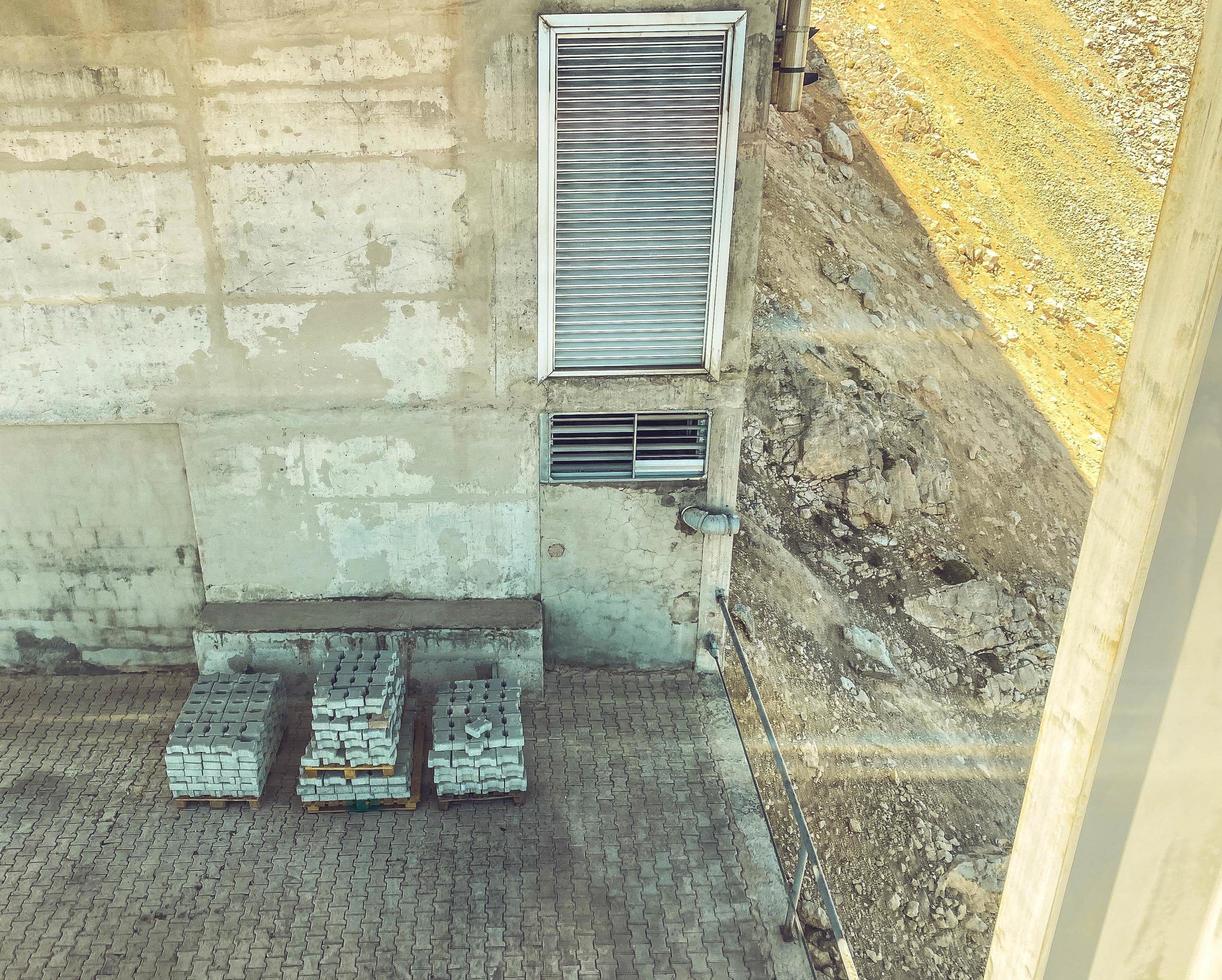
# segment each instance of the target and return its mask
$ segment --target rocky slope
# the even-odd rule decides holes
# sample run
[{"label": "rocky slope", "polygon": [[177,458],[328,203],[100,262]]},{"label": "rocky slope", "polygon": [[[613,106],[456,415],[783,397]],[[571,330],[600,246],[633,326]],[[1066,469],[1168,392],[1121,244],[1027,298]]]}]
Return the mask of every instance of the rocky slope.
[{"label": "rocky slope", "polygon": [[[1034,127],[1073,102],[1080,119],[1058,123],[1056,154],[1074,154],[1070,130],[1089,121],[1077,167],[1098,166],[1103,152],[1128,162],[1108,179],[1040,198],[1041,175],[1013,168],[1042,149],[1012,114],[974,113],[977,152],[940,134],[938,89],[967,97],[959,68],[986,49],[1023,61],[1032,4],[1019,16],[983,0],[953,8],[914,0],[882,30],[886,9],[827,5],[818,39],[828,79],[808,89],[803,113],[772,118],[750,405],[745,425],[740,505],[745,527],[737,542],[732,590],[755,670],[815,832],[863,976],[873,980],[964,980],[981,976],[1025,776],[1090,499],[1090,483],[1118,378],[1128,328],[1166,168],[1167,113],[1178,119],[1183,74],[1150,64],[1126,39],[1109,48],[1112,21],[1096,17],[1099,41],[1088,48],[1075,21],[1102,0],[1065,0],[1066,12],[1044,5],[1043,38],[1055,36],[1059,71],[1036,72],[1052,55],[995,67],[1039,88]],[[783,858],[791,861],[796,847],[790,819],[735,667],[726,669]],[[1077,92],[1086,69],[1131,64],[1130,78],[1162,79],[1160,115],[1124,101],[1129,91],[1109,68],[1109,94]],[[1114,289],[1106,328],[1070,299],[1069,282],[1089,285],[1109,262],[1133,281]],[[829,978],[836,974],[815,902],[802,909],[817,958]],[[1120,207],[1105,224],[1068,230],[1062,206]],[[941,39],[931,23],[900,40],[919,12],[913,5],[943,14]],[[895,50],[901,46],[927,67],[917,85]],[[1152,120],[1140,133],[1113,124],[1127,113]],[[1090,385],[1066,385],[1061,370],[1090,378]],[[1044,214],[1017,215],[1021,202],[1038,203]]]}]

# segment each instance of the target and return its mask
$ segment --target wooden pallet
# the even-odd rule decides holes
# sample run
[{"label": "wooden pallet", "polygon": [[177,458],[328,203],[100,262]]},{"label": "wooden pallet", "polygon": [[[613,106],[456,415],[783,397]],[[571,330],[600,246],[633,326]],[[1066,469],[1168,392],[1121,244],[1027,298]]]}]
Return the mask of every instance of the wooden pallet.
[{"label": "wooden pallet", "polygon": [[363,812],[383,810],[394,810],[415,811],[419,801],[417,797],[407,799],[305,802],[304,807],[307,813],[334,812]]},{"label": "wooden pallet", "polygon": [[260,798],[256,797],[174,797],[173,800],[176,807],[181,810],[192,804],[208,804],[211,809],[222,809],[231,804],[247,803],[252,810],[257,810],[260,805]]},{"label": "wooden pallet", "polygon": [[444,813],[450,805],[470,801],[489,801],[511,799],[515,805],[521,805],[527,796],[524,790],[519,792],[483,794],[473,794],[446,796],[437,795],[438,806]]},{"label": "wooden pallet", "polygon": [[415,723],[412,762],[412,795],[405,799],[354,801],[313,801],[304,803],[306,811],[310,813],[348,811],[361,812],[372,810],[391,809],[413,811],[418,807],[423,795],[423,774],[426,751],[427,733],[425,717],[423,712],[418,712]]},{"label": "wooden pallet", "polygon": [[389,765],[350,766],[338,765],[308,766],[302,768],[306,777],[315,777],[322,773],[333,772],[342,772],[345,779],[352,779],[359,773],[376,773],[386,776],[394,775],[394,764]]}]

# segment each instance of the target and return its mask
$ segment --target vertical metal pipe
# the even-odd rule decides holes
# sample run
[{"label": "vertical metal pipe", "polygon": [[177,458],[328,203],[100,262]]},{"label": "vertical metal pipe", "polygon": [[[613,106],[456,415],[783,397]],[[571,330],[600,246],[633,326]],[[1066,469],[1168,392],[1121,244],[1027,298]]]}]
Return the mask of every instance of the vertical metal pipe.
[{"label": "vertical metal pipe", "polygon": [[800,110],[802,93],[806,70],[809,38],[810,0],[786,0],[785,21],[781,44],[781,54],[776,104],[779,112],[791,112]]},{"label": "vertical metal pipe", "polygon": [[788,0],[775,0],[776,8],[776,22],[774,38],[774,57],[771,84],[770,104],[777,105],[781,74],[780,70],[781,64],[781,51],[785,22]]}]

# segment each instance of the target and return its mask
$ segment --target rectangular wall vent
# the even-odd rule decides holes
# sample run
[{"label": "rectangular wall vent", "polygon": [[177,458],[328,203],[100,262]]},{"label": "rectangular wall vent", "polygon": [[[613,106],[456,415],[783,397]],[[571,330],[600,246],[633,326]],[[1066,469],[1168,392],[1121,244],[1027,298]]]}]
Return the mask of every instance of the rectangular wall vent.
[{"label": "rectangular wall vent", "polygon": [[706,469],[709,418],[706,412],[684,413],[579,413],[550,415],[547,420],[546,457],[548,461],[548,479],[555,482],[694,479],[704,477]]},{"label": "rectangular wall vent", "polygon": [[597,26],[568,31],[559,16],[544,17],[545,90],[541,94],[541,299],[543,351],[541,374],[648,373],[711,370],[723,315],[741,64],[732,29],[742,13],[678,17],[683,22],[654,24],[650,15],[604,15]]}]

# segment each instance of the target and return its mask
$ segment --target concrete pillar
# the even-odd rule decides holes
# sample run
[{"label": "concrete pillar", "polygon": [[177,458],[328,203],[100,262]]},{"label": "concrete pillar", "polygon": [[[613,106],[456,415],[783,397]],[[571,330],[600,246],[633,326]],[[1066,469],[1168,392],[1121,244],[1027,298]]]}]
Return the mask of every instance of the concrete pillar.
[{"label": "concrete pillar", "polygon": [[1203,980],[1222,974],[1222,330],[1222,0],[1209,0],[1204,35],[1099,485],[1089,520],[993,940],[987,977],[991,980]]}]

